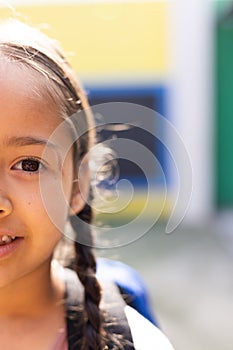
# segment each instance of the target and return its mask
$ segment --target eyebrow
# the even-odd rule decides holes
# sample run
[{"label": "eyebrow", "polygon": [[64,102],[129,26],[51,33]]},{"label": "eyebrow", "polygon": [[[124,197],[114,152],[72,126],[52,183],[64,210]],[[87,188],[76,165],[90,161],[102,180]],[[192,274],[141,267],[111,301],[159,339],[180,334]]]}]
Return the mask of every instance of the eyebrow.
[{"label": "eyebrow", "polygon": [[6,146],[18,146],[20,147],[34,145],[43,145],[54,148],[54,149],[58,149],[59,147],[50,141],[46,139],[32,136],[14,136],[10,138],[7,138],[5,141]]},{"label": "eyebrow", "polygon": [[5,145],[8,147],[14,146],[17,147],[22,147],[36,145],[42,145],[54,150],[58,158],[58,163],[60,167],[62,163],[62,161],[61,148],[57,145],[45,138],[33,136],[14,136],[10,137],[5,138]]}]

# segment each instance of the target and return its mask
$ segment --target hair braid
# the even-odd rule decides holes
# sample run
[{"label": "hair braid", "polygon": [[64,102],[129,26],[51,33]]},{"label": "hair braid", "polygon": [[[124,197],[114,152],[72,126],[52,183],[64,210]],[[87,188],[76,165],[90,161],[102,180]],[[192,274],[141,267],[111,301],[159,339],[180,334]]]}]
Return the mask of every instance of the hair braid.
[{"label": "hair braid", "polygon": [[[100,350],[104,347],[103,341],[102,316],[99,307],[101,296],[101,287],[95,275],[96,271],[96,261],[91,247],[92,245],[92,240],[91,229],[84,234],[90,237],[86,237],[90,245],[84,245],[78,242],[75,242],[75,257],[74,268],[77,273],[80,280],[84,287],[84,318],[82,346],[82,350]],[[87,223],[91,223],[92,217],[92,209],[87,203],[83,210],[78,214],[79,218]]]}]

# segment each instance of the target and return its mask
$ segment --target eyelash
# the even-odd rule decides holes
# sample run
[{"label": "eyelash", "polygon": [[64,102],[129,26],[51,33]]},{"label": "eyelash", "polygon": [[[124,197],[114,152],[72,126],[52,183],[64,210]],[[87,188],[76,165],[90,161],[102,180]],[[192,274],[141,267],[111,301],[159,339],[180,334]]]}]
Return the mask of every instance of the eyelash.
[{"label": "eyelash", "polygon": [[[28,157],[23,159],[22,159],[16,163],[13,167],[13,170],[17,170],[22,171],[26,173],[33,174],[37,174],[46,167],[44,165],[39,159],[32,157]],[[25,170],[21,167],[23,167],[23,162],[33,162],[37,163],[38,166],[36,170]],[[19,166],[20,164],[20,168]]]}]

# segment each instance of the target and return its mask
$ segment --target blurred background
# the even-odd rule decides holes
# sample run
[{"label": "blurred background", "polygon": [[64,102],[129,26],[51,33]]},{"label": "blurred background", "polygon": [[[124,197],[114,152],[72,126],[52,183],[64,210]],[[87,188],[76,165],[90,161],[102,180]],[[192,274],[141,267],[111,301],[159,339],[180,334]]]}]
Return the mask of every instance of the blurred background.
[{"label": "blurred background", "polygon": [[[97,0],[19,1],[0,1],[0,19],[13,17],[41,27],[47,33],[60,41],[86,90],[92,105],[115,101],[135,103],[158,112],[173,125],[183,141],[183,148],[187,151],[192,170],[191,183],[185,181],[185,170],[190,181],[189,165],[185,161],[182,152],[175,152],[172,135],[166,137],[166,127],[159,121],[147,125],[153,134],[159,131],[165,135],[165,146],[172,147],[169,153],[161,140],[142,130],[145,122],[142,115],[137,128],[102,130],[101,138],[119,138],[132,139],[143,145],[155,155],[160,167],[150,166],[146,177],[137,165],[121,159],[119,177],[133,184],[134,192],[131,202],[124,209],[103,218],[115,226],[129,221],[139,214],[147,198],[147,176],[152,184],[154,200],[141,220],[141,238],[136,236],[133,243],[109,249],[98,249],[98,255],[121,260],[136,268],[142,275],[148,287],[153,307],[159,323],[177,350],[232,350],[233,346],[233,232],[233,10],[233,1],[188,0],[158,1],[103,1]],[[170,234],[166,233],[167,221],[175,213],[179,224]],[[181,198],[181,212],[174,209],[179,192],[187,186],[187,198]],[[126,236],[133,237],[135,228],[132,223],[126,227]],[[184,175],[183,182],[179,184],[180,163]],[[148,224],[149,229],[145,231],[143,220]],[[167,192],[164,198],[164,186]]]}]

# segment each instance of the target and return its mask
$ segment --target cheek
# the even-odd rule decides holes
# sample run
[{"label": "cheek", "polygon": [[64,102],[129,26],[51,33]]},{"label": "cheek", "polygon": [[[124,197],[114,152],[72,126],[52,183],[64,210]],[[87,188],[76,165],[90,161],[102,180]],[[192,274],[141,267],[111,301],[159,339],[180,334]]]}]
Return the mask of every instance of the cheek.
[{"label": "cheek", "polygon": [[69,208],[69,203],[63,191],[62,181],[58,178],[54,178],[53,181],[46,181],[46,184],[42,185],[40,189],[40,206],[45,215],[46,215],[53,224],[58,229],[62,232],[64,232],[64,227],[67,219]]},{"label": "cheek", "polygon": [[55,176],[49,177],[41,178],[40,185],[40,196],[43,209],[53,224],[58,228],[60,232],[64,233],[65,225],[68,215],[70,211],[70,205],[72,189],[73,173],[72,165],[70,157],[67,157],[63,165],[61,173]]},{"label": "cheek", "polygon": [[[41,181],[34,181],[30,183],[18,184],[12,183],[11,189],[12,191],[12,202],[14,210],[13,214],[26,221],[28,225],[36,229],[41,229],[45,227],[47,231],[54,229],[63,233],[64,231],[69,209],[69,202],[64,194],[62,181],[60,181],[60,176],[41,176]],[[67,194],[70,192],[68,184],[66,184]]]}]

